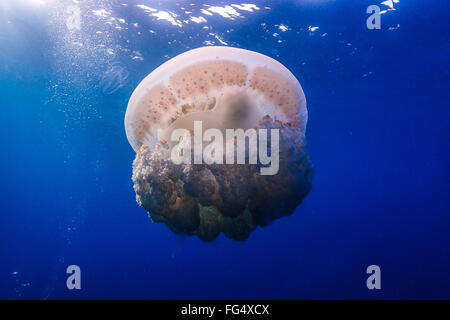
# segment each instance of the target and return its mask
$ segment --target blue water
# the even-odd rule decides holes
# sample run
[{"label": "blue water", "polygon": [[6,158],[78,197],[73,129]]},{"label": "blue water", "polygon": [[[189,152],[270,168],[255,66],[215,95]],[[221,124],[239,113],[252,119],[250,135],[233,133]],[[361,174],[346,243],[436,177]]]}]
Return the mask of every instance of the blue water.
[{"label": "blue water", "polygon": [[[81,29],[68,29],[66,8],[73,2],[52,0],[2,0],[0,7],[0,299],[306,299],[365,299],[450,298],[450,227],[449,168],[450,28],[448,20],[449,1],[401,1],[381,17],[381,30],[367,30],[365,10],[370,3],[388,9],[375,0],[341,1],[312,0],[247,2],[256,6],[225,7],[236,2],[208,1],[209,8],[197,1],[130,1],[123,7],[124,1],[80,1]],[[239,47],[269,55],[286,65],[298,78],[307,97],[309,116],[307,132],[308,146],[315,168],[312,191],[293,215],[278,220],[268,227],[257,229],[246,242],[236,242],[221,236],[212,243],[204,243],[195,237],[177,237],[162,224],[153,224],[136,202],[130,174],[134,153],[126,139],[123,121],[128,100],[136,85],[157,66],[188,49],[211,44]],[[82,269],[82,290],[66,289],[66,268],[73,263]],[[381,290],[366,289],[366,267],[373,264],[381,267]],[[207,21],[185,21],[201,16]]]}]

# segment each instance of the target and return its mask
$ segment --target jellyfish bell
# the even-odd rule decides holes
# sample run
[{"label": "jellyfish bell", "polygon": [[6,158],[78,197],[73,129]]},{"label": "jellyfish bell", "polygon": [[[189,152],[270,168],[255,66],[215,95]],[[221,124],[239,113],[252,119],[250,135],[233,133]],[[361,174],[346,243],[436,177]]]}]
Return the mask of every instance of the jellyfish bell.
[{"label": "jellyfish bell", "polygon": [[[245,240],[257,226],[264,226],[283,216],[292,214],[309,192],[313,174],[312,164],[306,151],[305,134],[307,119],[306,101],[302,88],[293,74],[279,62],[262,54],[242,49],[226,47],[203,47],[186,52],[169,60],[149,74],[137,87],[130,98],[125,117],[125,128],[128,141],[137,154],[133,164],[133,181],[138,203],[147,211],[154,222],[163,222],[176,234],[196,235],[205,241],[213,241],[222,231],[227,237],[237,240]],[[174,147],[171,139],[173,131],[180,128],[192,131],[196,121],[201,121],[204,129],[213,128],[222,131],[229,129],[279,129],[280,170],[275,176],[259,176],[260,165],[181,164],[170,161],[165,150]]]},{"label": "jellyfish bell", "polygon": [[[269,57],[249,50],[227,47],[202,47],[181,54],[168,61],[149,74],[137,87],[130,98],[125,117],[125,127],[128,140],[136,153],[142,144],[152,147],[164,137],[168,137],[170,132],[165,131],[175,122],[182,121],[187,125],[186,116],[196,112],[196,117],[190,116],[191,121],[201,120],[208,128],[212,118],[217,120],[214,126],[230,128],[249,128],[255,126],[262,116],[268,115],[275,119],[298,124],[304,135],[307,119],[306,99],[300,84],[291,72],[277,61]],[[175,124],[172,128],[180,126]]]}]

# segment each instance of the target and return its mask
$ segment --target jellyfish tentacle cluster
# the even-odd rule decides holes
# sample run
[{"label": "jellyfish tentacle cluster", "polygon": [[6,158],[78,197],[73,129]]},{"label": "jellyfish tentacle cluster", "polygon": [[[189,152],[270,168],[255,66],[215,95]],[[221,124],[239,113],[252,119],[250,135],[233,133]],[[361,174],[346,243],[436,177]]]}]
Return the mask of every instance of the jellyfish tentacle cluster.
[{"label": "jellyfish tentacle cluster", "polygon": [[[228,237],[235,240],[245,240],[259,226],[266,226],[276,219],[292,214],[310,191],[313,174],[312,164],[306,151],[305,132],[307,119],[306,100],[300,84],[290,71],[278,62],[259,53],[241,49],[225,47],[205,47],[186,52],[170,60],[155,70],[140,83],[130,98],[125,118],[125,125],[128,141],[136,152],[132,178],[137,201],[147,212],[154,222],[163,222],[176,234],[195,235],[204,241],[212,241],[222,232]],[[175,164],[170,158],[172,144],[168,144],[172,132],[177,128],[191,129],[194,121],[202,120],[206,127],[222,130],[239,128],[261,130],[276,129],[279,134],[279,169],[275,175],[261,175],[262,164],[185,163]]]}]

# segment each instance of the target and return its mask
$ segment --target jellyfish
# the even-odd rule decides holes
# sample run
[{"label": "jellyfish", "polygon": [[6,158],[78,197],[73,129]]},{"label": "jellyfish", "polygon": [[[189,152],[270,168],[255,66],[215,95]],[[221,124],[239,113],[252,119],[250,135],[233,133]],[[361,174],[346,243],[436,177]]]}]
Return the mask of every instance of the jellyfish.
[{"label": "jellyfish", "polygon": [[[279,62],[262,54],[238,48],[210,46],[194,49],[181,54],[164,63],[144,78],[134,91],[129,101],[125,116],[125,128],[127,138],[136,155],[134,160],[132,177],[137,203],[145,209],[153,222],[163,223],[172,231],[177,234],[198,236],[202,241],[212,241],[222,233],[227,237],[239,241],[246,240],[257,227],[264,227],[281,217],[291,215],[311,190],[313,167],[306,149],[305,131],[307,122],[306,98],[300,84],[293,74]],[[196,123],[201,123],[204,129],[213,129],[220,133],[232,130],[256,130],[267,133],[267,138],[277,136],[276,148],[272,140],[267,144],[268,154],[278,153],[279,162],[276,174],[266,175],[261,174],[262,163],[189,162],[175,163],[171,157],[178,142],[196,140],[190,136],[173,140],[173,134],[178,128],[195,135]],[[236,139],[223,142],[226,146],[236,144]],[[196,148],[195,142],[186,144],[187,148]],[[250,150],[244,157],[247,161],[251,156]],[[229,155],[227,150],[221,157],[225,158]],[[258,140],[257,147],[261,148],[262,144]]]},{"label": "jellyfish", "polygon": [[128,72],[122,65],[117,62],[112,62],[108,67],[101,79],[100,84],[101,89],[103,93],[108,95],[112,94],[124,86],[124,84],[128,77]]}]

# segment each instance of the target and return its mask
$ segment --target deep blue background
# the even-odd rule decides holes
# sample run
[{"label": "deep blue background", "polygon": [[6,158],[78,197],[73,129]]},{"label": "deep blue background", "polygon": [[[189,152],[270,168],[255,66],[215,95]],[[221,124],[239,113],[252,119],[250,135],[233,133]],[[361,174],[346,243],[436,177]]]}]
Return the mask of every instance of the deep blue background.
[{"label": "deep blue background", "polygon": [[[233,20],[207,15],[208,24],[189,24],[180,28],[160,20],[150,19],[133,5],[149,1],[131,2],[128,8],[110,4],[115,16],[138,22],[142,31],[155,30],[156,34],[145,32],[139,36],[131,27],[109,42],[140,52],[144,60],[130,60],[130,51],[125,50],[111,58],[98,58],[94,43],[81,54],[64,47],[67,32],[55,26],[44,8],[2,7],[11,24],[0,30],[0,298],[66,299],[133,298],[157,299],[224,298],[242,299],[387,298],[450,298],[449,102],[450,94],[448,1],[400,1],[395,10],[382,15],[382,30],[367,30],[365,7],[382,1],[309,1],[254,2],[262,9],[252,13],[240,12],[246,17]],[[123,119],[128,98],[139,81],[164,61],[212,38],[209,32],[216,32],[230,45],[257,51],[278,59],[297,76],[307,96],[309,116],[307,132],[308,146],[316,171],[312,191],[295,213],[253,233],[246,242],[234,242],[221,235],[215,242],[206,244],[195,238],[178,238],[163,225],[153,224],[136,202],[131,180],[131,166],[134,154],[125,137]],[[119,90],[110,95],[102,94],[99,82],[110,61],[119,61],[131,74]],[[82,268],[82,291],[68,291],[65,286],[65,267],[75,263]],[[380,265],[382,273],[382,291],[369,291],[366,287],[366,267],[372,264]],[[179,10],[175,3],[153,3],[152,8]],[[286,24],[291,29],[282,33],[275,25]],[[93,21],[83,34],[94,34]],[[310,33],[307,26],[319,26],[318,30]]]}]

